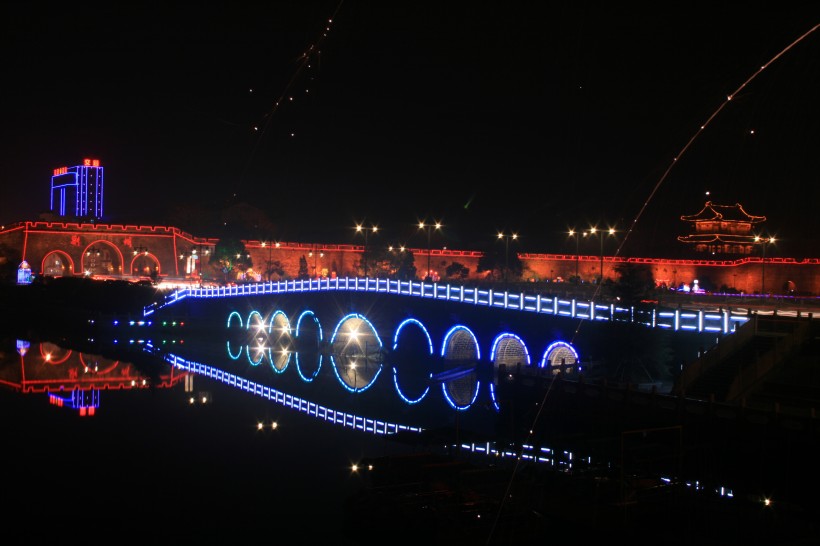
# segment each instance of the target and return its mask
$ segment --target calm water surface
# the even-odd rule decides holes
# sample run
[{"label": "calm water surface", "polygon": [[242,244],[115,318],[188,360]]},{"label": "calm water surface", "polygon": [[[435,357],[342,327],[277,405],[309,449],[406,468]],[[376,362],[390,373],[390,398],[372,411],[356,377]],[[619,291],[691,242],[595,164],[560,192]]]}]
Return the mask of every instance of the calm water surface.
[{"label": "calm water surface", "polygon": [[[221,370],[279,393],[271,399],[177,367],[138,346],[124,350],[83,341],[22,339],[4,338],[0,350],[0,407],[8,478],[4,484],[5,520],[36,522],[25,530],[23,543],[41,543],[48,537],[87,537],[90,541],[191,543],[216,540],[242,544],[281,541],[300,543],[369,544],[423,539],[430,544],[514,543],[536,537],[604,539],[608,534],[646,544],[810,544],[816,538],[812,515],[799,507],[783,512],[766,511],[761,506],[741,512],[724,502],[697,502],[664,496],[642,503],[657,509],[609,521],[606,483],[594,475],[584,480],[583,454],[552,453],[543,457],[556,469],[550,476],[580,475],[574,486],[541,479],[533,490],[507,489],[509,478],[490,480],[477,473],[468,492],[475,498],[458,498],[443,484],[458,471],[452,461],[430,466],[432,473],[416,479],[432,482],[422,493],[408,476],[362,497],[364,486],[374,484],[364,468],[354,472],[352,465],[393,456],[444,455],[454,441],[468,442],[476,421],[491,419],[495,411],[485,407],[460,416],[441,401],[429,400],[430,412],[397,401],[394,394],[383,404],[372,404],[382,394],[375,387],[364,396],[346,391],[326,365],[309,385],[290,369],[282,373],[244,357],[235,359],[223,344],[202,340],[159,352],[181,356],[210,370]],[[441,425],[442,436],[409,442],[344,426],[295,410],[290,396],[332,411],[411,426]],[[495,525],[486,522],[503,513],[497,509],[499,500],[521,497],[532,503]],[[459,454],[460,460],[509,471],[515,463],[495,464],[491,457]],[[442,511],[448,503],[458,503],[457,517]],[[71,390],[78,386],[86,396],[72,400]],[[594,430],[582,430],[579,435],[594,436]],[[588,469],[609,463],[597,460]]]},{"label": "calm water surface", "polygon": [[[298,532],[302,540],[333,539],[335,543],[356,543],[345,539],[343,501],[362,487],[362,478],[350,468],[365,457],[414,451],[418,448],[332,425],[198,375],[188,386],[181,375],[174,386],[140,387],[139,380],[158,370],[166,377],[170,366],[157,360],[143,374],[131,363],[75,350],[63,363],[54,363],[70,351],[61,348],[51,363],[41,355],[41,344],[33,340],[25,357],[19,356],[16,339],[5,339],[2,345],[0,407],[3,417],[4,458],[9,475],[2,495],[11,502],[3,517],[7,522],[36,521],[28,530],[32,543],[42,543],[45,537],[74,536],[90,537],[92,541],[144,537],[170,543],[188,543],[198,539],[242,540]],[[83,415],[66,401],[62,407],[51,402],[45,385],[75,385],[97,381],[99,398],[93,415]],[[45,343],[43,352],[59,348],[57,344]],[[86,372],[83,362],[97,368]],[[21,393],[21,385],[36,392]],[[130,378],[139,382],[131,388]]]}]

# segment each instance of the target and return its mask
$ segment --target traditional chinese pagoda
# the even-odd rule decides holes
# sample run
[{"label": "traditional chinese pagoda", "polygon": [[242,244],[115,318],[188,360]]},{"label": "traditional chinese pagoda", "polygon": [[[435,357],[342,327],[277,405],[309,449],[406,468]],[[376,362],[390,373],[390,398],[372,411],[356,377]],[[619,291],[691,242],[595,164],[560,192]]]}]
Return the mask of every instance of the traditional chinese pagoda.
[{"label": "traditional chinese pagoda", "polygon": [[751,254],[756,243],[755,235],[752,231],[753,226],[766,220],[765,216],[754,216],[747,213],[739,203],[732,205],[718,205],[708,200],[701,211],[696,214],[680,216],[681,220],[692,223],[694,227],[694,234],[676,237],[679,241],[694,246],[694,251],[712,254],[740,254],[747,255]]}]

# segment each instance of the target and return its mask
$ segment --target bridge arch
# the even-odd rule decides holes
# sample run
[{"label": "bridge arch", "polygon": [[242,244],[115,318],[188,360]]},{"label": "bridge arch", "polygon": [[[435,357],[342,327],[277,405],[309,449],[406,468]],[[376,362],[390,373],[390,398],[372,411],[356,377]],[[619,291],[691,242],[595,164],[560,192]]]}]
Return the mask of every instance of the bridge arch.
[{"label": "bridge arch", "polygon": [[359,314],[354,313],[344,316],[337,325],[330,340],[330,359],[335,375],[344,388],[352,392],[361,392],[371,387],[379,376],[383,368],[382,355],[382,342],[373,324],[365,317]]},{"label": "bridge arch", "polygon": [[556,375],[562,371],[566,373],[573,371],[579,360],[578,354],[575,348],[569,343],[562,341],[555,341],[547,347],[539,364],[538,368],[548,368],[551,374]]},{"label": "bridge arch", "polygon": [[[323,355],[320,349],[323,339],[323,333],[320,321],[313,311],[305,310],[299,314],[296,320],[294,340],[294,352],[295,366],[298,374],[303,381],[310,382],[316,378],[322,368]],[[308,367],[310,358],[316,363],[312,371]]]},{"label": "bridge arch", "polygon": [[246,344],[245,349],[246,354],[248,362],[252,366],[258,366],[264,360],[266,355],[269,356],[270,354],[270,349],[265,347],[264,345],[256,345],[253,349],[253,357],[251,351],[251,344]]},{"label": "bridge arch", "polygon": [[269,326],[266,326],[264,318],[260,312],[256,310],[252,310],[248,315],[247,319],[245,322],[247,331],[250,331],[252,327],[258,332],[260,333],[266,330],[270,331],[269,330]]},{"label": "bridge arch", "polygon": [[429,362],[433,354],[433,346],[431,337],[428,331],[422,323],[416,319],[410,318],[401,322],[395,330],[393,342],[393,349],[391,356],[394,388],[401,399],[408,404],[416,404],[422,401],[430,391],[429,381],[432,377],[432,370],[428,369],[425,373],[416,369],[419,360],[414,352],[419,346]]},{"label": "bridge arch", "polygon": [[494,367],[494,372],[501,365],[505,365],[509,367],[515,366],[519,364],[528,366],[531,365],[531,361],[529,352],[525,343],[519,336],[513,333],[505,332],[496,337],[493,342],[490,354],[490,360]]},{"label": "bridge arch", "polygon": [[441,355],[447,361],[460,363],[460,366],[447,371],[453,375],[442,382],[442,393],[449,405],[455,409],[461,411],[468,409],[477,398],[480,386],[475,369],[475,365],[480,359],[480,350],[475,334],[464,325],[456,325],[447,332],[442,344]]},{"label": "bridge arch", "polygon": [[291,327],[289,317],[281,310],[277,310],[271,315],[269,329],[269,336],[268,343],[271,365],[274,371],[278,373],[283,373],[289,365],[292,353],[293,343],[291,333]]},{"label": "bridge arch", "polygon": [[[245,350],[246,356],[248,361],[251,366],[259,366],[267,355],[271,361],[270,352],[270,346],[266,338],[265,330],[270,328],[266,326],[262,313],[256,310],[252,310],[248,315],[245,324],[245,329],[249,332],[253,331],[253,343],[246,339]],[[253,350],[250,346],[253,345]],[[253,351],[253,356],[250,352]]]}]

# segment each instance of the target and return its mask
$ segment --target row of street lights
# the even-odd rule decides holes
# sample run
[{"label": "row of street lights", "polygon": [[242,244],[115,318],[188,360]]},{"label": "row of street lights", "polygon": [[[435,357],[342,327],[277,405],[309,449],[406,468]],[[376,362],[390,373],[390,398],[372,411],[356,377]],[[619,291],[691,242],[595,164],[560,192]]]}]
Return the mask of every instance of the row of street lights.
[{"label": "row of street lights", "polygon": [[[605,231],[592,226],[588,231],[582,232],[580,236],[593,238],[597,235],[599,239],[600,249],[600,263],[599,282],[603,282],[603,248]],[[576,265],[575,278],[579,279],[579,233],[573,229],[568,230],[568,236],[574,238],[576,243],[575,259]],[[614,236],[617,231],[613,228],[609,228],[607,232],[609,236]]]},{"label": "row of street lights", "polygon": [[[426,231],[427,239],[427,266],[425,280],[430,280],[431,276],[431,256],[432,252],[431,243],[433,231],[441,230],[442,224],[439,222],[428,223],[422,220],[418,225],[419,230]],[[363,268],[365,277],[368,277],[368,234],[372,233],[376,234],[379,230],[378,226],[373,225],[370,227],[366,227],[360,223],[355,226],[355,232],[364,234]]]},{"label": "row of street lights", "polygon": [[430,281],[432,276],[431,271],[431,235],[434,230],[440,230],[442,226],[441,222],[428,223],[421,221],[418,226],[420,230],[426,230],[427,236],[427,266],[425,278],[426,281]]},{"label": "row of street lights", "polygon": [[362,224],[358,224],[355,229],[356,229],[356,233],[364,233],[364,243],[363,262],[364,276],[368,278],[368,264],[367,260],[368,246],[368,233],[377,233],[379,228],[374,225],[369,228],[365,228]]}]

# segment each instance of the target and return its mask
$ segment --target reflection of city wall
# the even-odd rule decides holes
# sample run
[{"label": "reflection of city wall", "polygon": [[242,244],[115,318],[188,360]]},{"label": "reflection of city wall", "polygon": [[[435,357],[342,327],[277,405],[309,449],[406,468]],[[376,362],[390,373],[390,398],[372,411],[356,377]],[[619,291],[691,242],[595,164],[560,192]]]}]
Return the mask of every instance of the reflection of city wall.
[{"label": "reflection of city wall", "polygon": [[[212,249],[218,240],[193,236],[173,227],[66,223],[56,222],[20,222],[0,230],[0,243],[20,250],[21,258],[27,260],[35,274],[76,275],[146,276],[154,273],[170,279],[197,278],[202,269],[203,250]],[[645,265],[651,269],[656,282],[670,286],[690,284],[697,278],[702,286],[727,287],[746,293],[783,293],[786,285],[797,294],[820,294],[820,258],[798,260],[776,257],[745,257],[734,260],[681,260],[590,255],[516,253],[522,263],[524,280],[543,281],[568,280],[577,273],[585,282],[595,280],[603,269],[604,278],[618,278],[616,267],[626,262]],[[262,273],[269,262],[280,262],[287,278],[298,278],[301,258],[308,262],[309,275],[356,276],[364,248],[360,245],[312,244],[249,240],[244,242],[257,274]],[[469,269],[468,281],[483,277],[475,272],[483,252],[432,248],[431,252],[431,269],[444,279],[447,266],[457,263]],[[415,255],[417,267],[428,254],[428,249],[409,249]]]},{"label": "reflection of city wall", "polygon": [[[0,370],[0,383],[23,393],[64,392],[75,390],[117,390],[149,388],[145,377],[130,363],[59,346],[50,342],[34,342],[26,349],[20,349],[16,352],[5,352]],[[165,388],[174,387],[183,376],[171,369],[159,376],[160,381],[152,383],[151,387]]]}]

